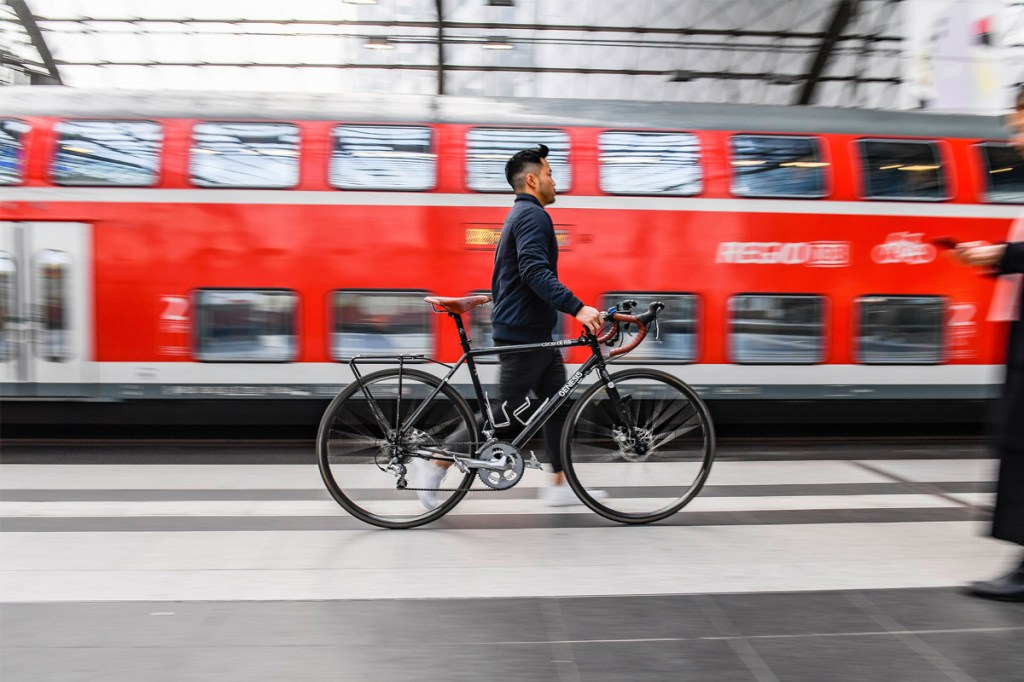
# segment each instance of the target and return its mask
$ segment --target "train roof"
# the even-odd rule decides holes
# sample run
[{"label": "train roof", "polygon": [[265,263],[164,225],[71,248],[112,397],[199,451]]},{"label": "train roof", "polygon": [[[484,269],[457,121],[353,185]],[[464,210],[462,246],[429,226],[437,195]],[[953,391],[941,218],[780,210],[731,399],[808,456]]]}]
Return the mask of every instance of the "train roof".
[{"label": "train roof", "polygon": [[558,126],[753,131],[789,133],[835,133],[929,137],[1000,139],[1006,136],[1000,117],[922,112],[864,110],[820,107],[530,98],[479,98],[419,95],[367,95],[166,91],[87,90],[56,86],[6,86],[0,116],[131,117],[266,120],[320,120],[401,123],[438,123],[533,126]]}]

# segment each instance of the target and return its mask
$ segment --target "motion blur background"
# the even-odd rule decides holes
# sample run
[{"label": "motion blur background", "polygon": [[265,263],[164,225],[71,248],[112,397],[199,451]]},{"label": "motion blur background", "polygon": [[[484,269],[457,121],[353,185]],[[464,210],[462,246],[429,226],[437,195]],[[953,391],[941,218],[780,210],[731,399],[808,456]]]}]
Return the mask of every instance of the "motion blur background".
[{"label": "motion blur background", "polygon": [[[973,599],[959,586],[993,575],[1020,555],[988,536],[996,465],[983,433],[1002,381],[1006,325],[985,319],[994,281],[944,259],[931,237],[1001,240],[1024,204],[1024,162],[1007,143],[1003,118],[1024,78],[1024,1],[1008,0],[6,0],[0,6],[0,505],[0,677],[5,682],[293,680],[611,682],[652,680],[1020,682],[1024,665],[1021,606]],[[364,352],[411,352],[452,364],[461,356],[448,318],[432,314],[422,297],[488,293],[495,244],[513,199],[502,172],[510,153],[546,142],[560,195],[550,211],[560,243],[559,275],[584,301],[605,307],[629,298],[668,304],[660,332],[615,366],[653,366],[691,384],[710,407],[720,439],[707,484],[686,508],[651,526],[617,526],[580,505],[550,508],[542,500],[551,475],[528,469],[514,488],[492,494],[476,486],[450,515],[414,531],[375,530],[334,503],[317,471],[316,430],[329,400],[354,379],[348,360]],[[373,440],[368,454],[330,464],[381,510],[419,517],[425,510],[377,461],[386,450]],[[669,487],[655,460],[649,486],[612,474],[601,484],[613,500],[661,501]],[[489,306],[465,315],[475,345],[488,345]],[[565,354],[570,374],[586,359],[579,347]],[[575,320],[564,319],[556,337],[576,337]],[[415,368],[443,375],[445,369],[419,358]],[[497,364],[479,370],[493,392]],[[470,396],[465,369],[451,383]]]},{"label": "motion blur background", "polygon": [[285,4],[274,0],[136,0],[11,0],[2,6],[0,79],[6,84],[59,83],[78,88],[254,90],[278,92],[440,94],[470,96],[559,97],[691,102],[798,104],[881,109],[932,109],[993,113],[1006,110],[1013,85],[1024,78],[1024,6],[1012,0],[657,0],[558,2],[535,0],[302,0]]}]

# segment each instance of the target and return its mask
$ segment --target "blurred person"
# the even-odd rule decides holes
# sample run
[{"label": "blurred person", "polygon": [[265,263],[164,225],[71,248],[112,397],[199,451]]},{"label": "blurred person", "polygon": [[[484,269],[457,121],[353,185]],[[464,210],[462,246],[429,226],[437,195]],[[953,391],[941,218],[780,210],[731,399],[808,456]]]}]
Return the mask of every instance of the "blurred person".
[{"label": "blurred person", "polygon": [[[1006,374],[996,422],[995,446],[1000,460],[992,533],[995,538],[1024,545],[1024,320],[1024,296],[1021,291],[1024,274],[1024,215],[1013,223],[1006,243],[966,242],[958,245],[951,255],[963,264],[986,269],[1000,276],[989,313],[989,319],[1010,321]],[[974,596],[1009,601],[1024,601],[1024,555],[1021,563],[1008,573],[992,580],[973,583],[968,589]],[[1024,86],[1017,93],[1015,109],[1007,118],[1011,145],[1024,157]]]},{"label": "blurred person", "polygon": [[[600,311],[585,304],[559,281],[557,272],[558,248],[552,220],[544,208],[555,202],[556,186],[547,158],[548,146],[516,152],[506,163],[505,176],[515,193],[514,205],[506,219],[496,251],[492,281],[493,310],[492,315],[493,338],[496,346],[506,346],[550,342],[560,312],[571,314],[590,332],[596,334],[601,326]],[[553,397],[566,382],[566,372],[560,350],[555,347],[500,355],[500,399],[511,416],[532,392],[538,400],[538,407],[547,398]],[[554,475],[553,485],[540,491],[539,498],[554,506],[577,504],[579,500],[565,481],[562,464],[561,437],[565,415],[556,412],[543,427],[544,438]],[[415,459],[410,463],[417,487],[436,488],[451,464]],[[436,494],[431,491],[418,491],[419,499],[430,509],[437,505]],[[499,410],[494,419],[501,420],[506,413]]]}]

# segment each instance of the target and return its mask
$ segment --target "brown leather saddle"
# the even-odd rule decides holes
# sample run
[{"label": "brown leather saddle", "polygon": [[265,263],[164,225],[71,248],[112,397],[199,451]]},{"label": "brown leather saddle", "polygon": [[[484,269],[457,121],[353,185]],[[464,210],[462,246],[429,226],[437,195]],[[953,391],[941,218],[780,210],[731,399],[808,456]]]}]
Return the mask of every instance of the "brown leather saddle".
[{"label": "brown leather saddle", "polygon": [[438,313],[446,312],[452,314],[460,315],[480,305],[490,302],[493,298],[489,295],[475,295],[460,298],[431,296],[424,299],[426,302],[430,303],[434,311]]}]

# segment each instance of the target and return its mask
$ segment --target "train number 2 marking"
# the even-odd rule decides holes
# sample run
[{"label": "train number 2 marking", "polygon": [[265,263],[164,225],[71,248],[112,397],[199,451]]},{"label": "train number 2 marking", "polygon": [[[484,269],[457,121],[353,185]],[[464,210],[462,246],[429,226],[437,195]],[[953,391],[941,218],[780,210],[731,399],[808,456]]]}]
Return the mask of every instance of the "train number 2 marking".
[{"label": "train number 2 marking", "polygon": [[177,296],[161,296],[161,300],[165,305],[161,317],[162,320],[184,321],[188,319],[187,315],[189,302],[188,298]]}]

